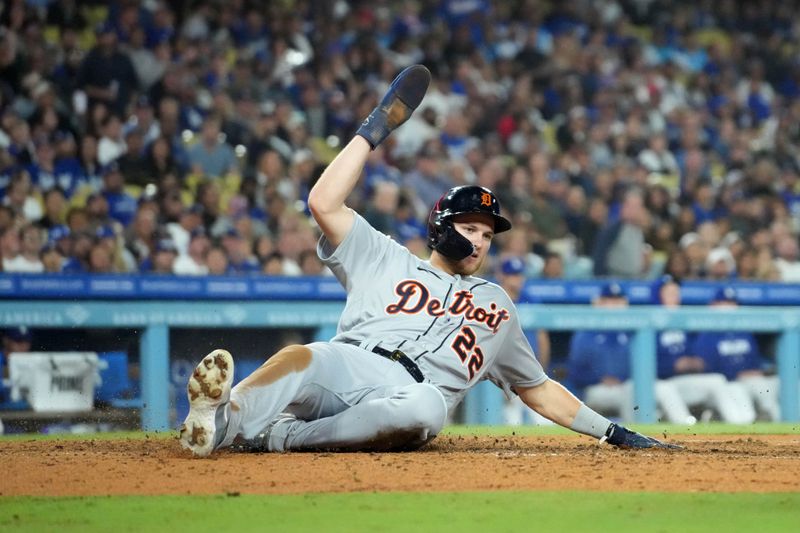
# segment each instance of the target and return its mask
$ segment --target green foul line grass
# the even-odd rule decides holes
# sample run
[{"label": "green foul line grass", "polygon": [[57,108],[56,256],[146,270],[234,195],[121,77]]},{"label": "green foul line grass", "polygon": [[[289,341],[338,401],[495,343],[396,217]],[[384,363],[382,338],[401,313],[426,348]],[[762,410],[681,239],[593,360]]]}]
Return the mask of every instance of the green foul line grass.
[{"label": "green foul line grass", "polygon": [[[759,423],[748,425],[737,425],[718,423],[699,424],[692,426],[669,424],[633,424],[628,427],[647,434],[658,435],[665,433],[669,435],[714,435],[737,434],[800,434],[800,422],[788,422],[786,423]],[[567,429],[557,426],[495,426],[453,425],[445,428],[442,435],[508,436],[513,435],[529,436],[544,435],[567,435],[575,433]],[[176,439],[177,430],[166,431],[94,433],[90,434],[28,434],[0,436],[0,441],[39,440],[89,440],[93,439],[104,440],[133,439]]]},{"label": "green foul line grass", "polygon": [[68,433],[42,434],[33,433],[27,434],[17,434],[0,436],[0,442],[7,441],[54,440],[114,440],[137,439],[173,439],[177,438],[177,430],[167,430],[165,431],[135,431],[113,432],[83,433],[72,434]]},{"label": "green foul line grass", "polygon": [[197,497],[178,496],[65,498],[0,498],[0,531],[189,531],[193,533],[230,531],[397,532],[421,531],[494,532],[545,531],[620,531],[699,532],[703,531],[748,532],[793,531],[800,522],[800,494],[645,493],[551,492],[507,492],[469,493],[374,493],[261,496],[250,495]]}]

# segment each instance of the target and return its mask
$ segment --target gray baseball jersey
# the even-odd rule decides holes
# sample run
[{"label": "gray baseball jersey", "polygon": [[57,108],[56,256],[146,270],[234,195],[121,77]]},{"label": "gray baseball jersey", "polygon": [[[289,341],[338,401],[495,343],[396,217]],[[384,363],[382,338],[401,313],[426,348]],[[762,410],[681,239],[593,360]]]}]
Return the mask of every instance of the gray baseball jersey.
[{"label": "gray baseball jersey", "polygon": [[370,350],[377,345],[388,350],[399,349],[415,361],[429,383],[438,388],[444,396],[449,410],[458,404],[469,389],[480,380],[489,379],[509,393],[512,387],[539,385],[548,379],[521,329],[513,303],[504,290],[497,285],[477,277],[450,275],[413,255],[404,247],[373,228],[356,213],[353,228],[340,245],[334,249],[323,236],[318,245],[318,254],[346,289],[347,302],[339,322],[337,334],[330,342],[353,343]]}]

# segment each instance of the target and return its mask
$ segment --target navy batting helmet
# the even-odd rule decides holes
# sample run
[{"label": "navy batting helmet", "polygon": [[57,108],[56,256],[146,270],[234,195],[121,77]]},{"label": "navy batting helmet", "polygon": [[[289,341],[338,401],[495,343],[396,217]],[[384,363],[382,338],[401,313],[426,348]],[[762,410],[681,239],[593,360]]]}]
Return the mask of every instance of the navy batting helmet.
[{"label": "navy batting helmet", "polygon": [[511,223],[507,219],[500,215],[500,207],[496,196],[488,189],[482,186],[455,186],[439,199],[430,213],[428,221],[428,247],[453,260],[461,260],[473,253],[473,246],[469,241],[455,230],[451,219],[458,215],[472,213],[480,213],[490,215],[494,221],[494,233],[500,233],[511,229]]}]

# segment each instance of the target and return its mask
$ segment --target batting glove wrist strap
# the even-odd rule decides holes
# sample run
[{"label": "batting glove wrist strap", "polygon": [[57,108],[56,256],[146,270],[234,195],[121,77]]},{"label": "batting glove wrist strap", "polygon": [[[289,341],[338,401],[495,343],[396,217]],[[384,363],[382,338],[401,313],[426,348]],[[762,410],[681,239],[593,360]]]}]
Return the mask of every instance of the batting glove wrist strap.
[{"label": "batting glove wrist strap", "polygon": [[403,70],[395,79],[379,104],[364,121],[355,133],[365,138],[373,149],[377,146],[395,129],[405,122],[422,101],[431,79],[431,75],[427,68],[422,65],[414,65]]}]

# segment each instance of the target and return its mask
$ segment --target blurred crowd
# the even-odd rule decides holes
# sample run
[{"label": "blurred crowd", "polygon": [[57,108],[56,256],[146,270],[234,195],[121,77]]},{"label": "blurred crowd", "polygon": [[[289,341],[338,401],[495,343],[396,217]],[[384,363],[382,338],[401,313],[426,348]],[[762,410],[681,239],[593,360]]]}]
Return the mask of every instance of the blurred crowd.
[{"label": "blurred crowd", "polygon": [[370,156],[361,184],[348,202],[372,224],[424,257],[427,211],[446,189],[472,182],[495,190],[515,229],[497,238],[491,270],[507,257],[522,258],[526,276],[573,279],[600,276],[653,279],[666,272],[677,279],[800,281],[800,49],[800,25],[791,2],[608,0],[562,2],[459,0],[354,1],[138,0],[87,2],[72,0],[9,0],[0,6],[0,249],[4,272],[317,275],[327,273],[314,252],[318,231],[308,216],[305,200],[316,176],[350,137],[401,68],[423,62],[433,73],[433,83],[416,114]]}]

